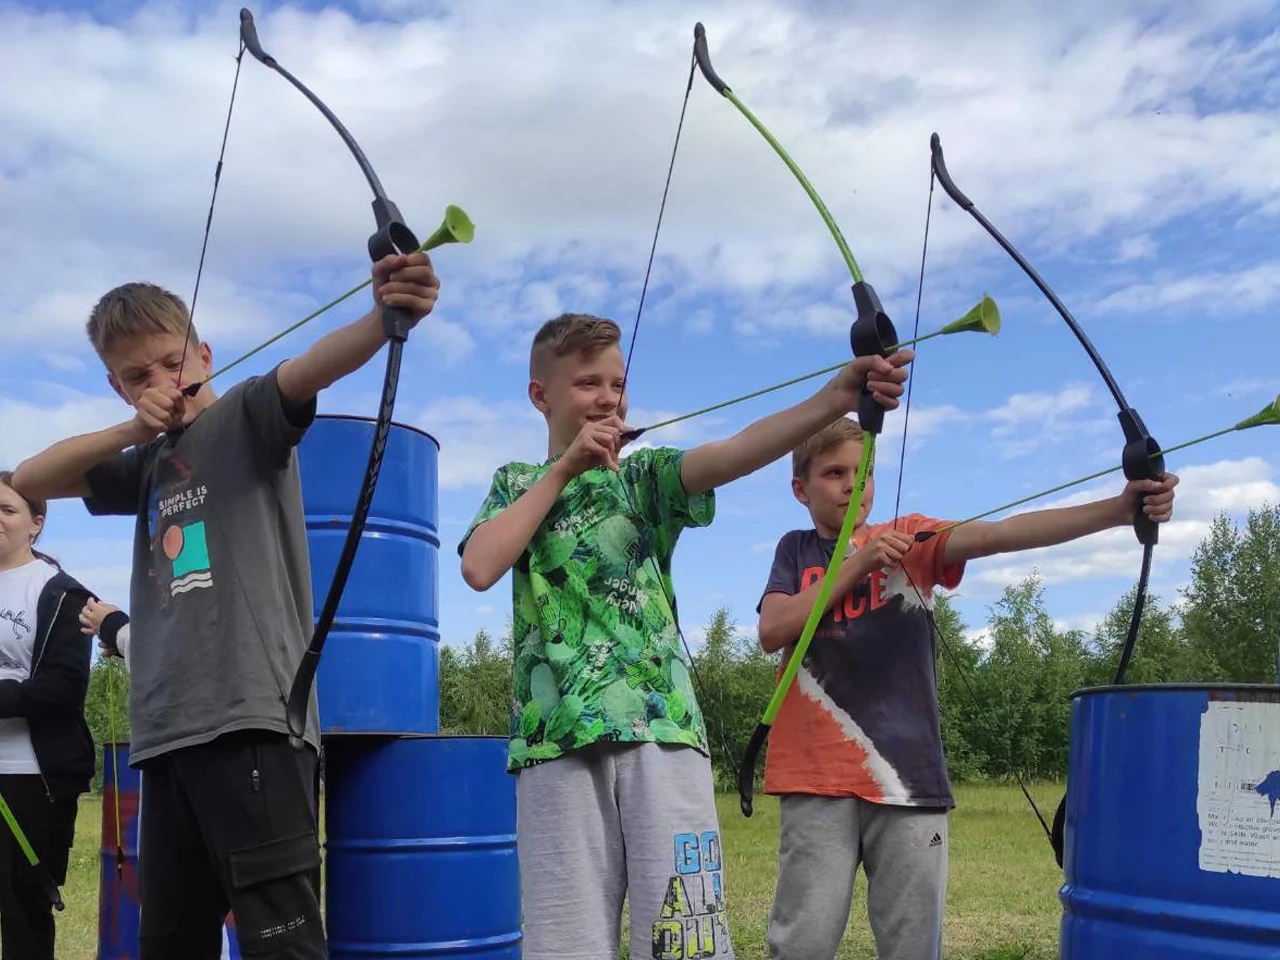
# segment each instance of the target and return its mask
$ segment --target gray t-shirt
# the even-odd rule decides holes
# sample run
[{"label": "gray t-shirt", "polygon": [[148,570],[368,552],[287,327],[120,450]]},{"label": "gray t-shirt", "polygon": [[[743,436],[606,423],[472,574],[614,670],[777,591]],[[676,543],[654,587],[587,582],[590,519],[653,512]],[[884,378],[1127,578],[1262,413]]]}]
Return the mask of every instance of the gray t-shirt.
[{"label": "gray t-shirt", "polygon": [[[310,567],[296,447],[315,416],[315,400],[297,409],[286,409],[274,371],[235,385],[182,431],[125,451],[88,471],[91,494],[84,502],[92,514],[137,514],[131,590],[131,760],[139,762],[163,753],[210,741],[233,730],[254,729],[288,732],[285,707],[295,671],[313,631]],[[314,691],[309,706],[306,740],[318,747],[318,710]]]}]

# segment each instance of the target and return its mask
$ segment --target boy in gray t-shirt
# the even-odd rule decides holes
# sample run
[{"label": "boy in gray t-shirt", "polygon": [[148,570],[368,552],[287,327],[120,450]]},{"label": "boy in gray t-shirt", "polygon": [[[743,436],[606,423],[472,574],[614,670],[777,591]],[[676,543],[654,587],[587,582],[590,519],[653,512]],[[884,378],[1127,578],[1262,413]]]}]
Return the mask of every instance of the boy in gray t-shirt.
[{"label": "boy in gray t-shirt", "polygon": [[[292,679],[309,641],[313,620],[309,562],[296,448],[315,415],[317,393],[368,362],[385,341],[379,308],[319,340],[302,355],[234,386],[219,399],[207,383],[213,355],[198,338],[182,299],[152,284],[131,283],[106,293],[92,311],[87,330],[116,392],[137,411],[132,419],[111,428],[61,441],[18,467],[14,487],[30,497],[82,497],[91,513],[136,515],[131,594],[131,761],[141,768],[148,808],[139,843],[141,887],[141,957],[220,957],[222,920],[233,909],[241,946],[258,957],[309,958],[327,956],[319,906],[319,850],[314,817],[320,724],[314,694],[310,700],[302,751],[289,747],[285,707]],[[374,303],[406,309],[415,323],[432,310],[440,287],[426,253],[386,257],[373,266]],[[189,384],[201,384],[192,397],[181,393]]]}]

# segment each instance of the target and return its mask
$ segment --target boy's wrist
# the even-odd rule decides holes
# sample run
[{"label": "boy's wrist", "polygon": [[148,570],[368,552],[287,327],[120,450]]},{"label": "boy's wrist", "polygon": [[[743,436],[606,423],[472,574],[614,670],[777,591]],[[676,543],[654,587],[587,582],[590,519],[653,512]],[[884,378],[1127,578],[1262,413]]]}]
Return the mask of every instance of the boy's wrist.
[{"label": "boy's wrist", "polygon": [[852,586],[859,583],[871,572],[867,567],[867,551],[859,550],[845,560],[844,567],[848,572]]},{"label": "boy's wrist", "polygon": [[558,488],[558,492],[564,488],[572,478],[571,468],[565,457],[561,456],[550,467],[544,477]]},{"label": "boy's wrist", "polygon": [[116,453],[133,446],[139,446],[150,442],[158,433],[144,423],[136,416],[105,431],[112,438]]},{"label": "boy's wrist", "polygon": [[839,385],[838,380],[831,380],[813,397],[827,422],[831,422],[845,416],[857,409],[857,400],[855,396],[851,401],[846,391]]},{"label": "boy's wrist", "polygon": [[1133,520],[1133,506],[1123,494],[1113,499],[1113,505],[1112,516],[1113,514],[1112,526],[1121,527],[1128,525]]}]

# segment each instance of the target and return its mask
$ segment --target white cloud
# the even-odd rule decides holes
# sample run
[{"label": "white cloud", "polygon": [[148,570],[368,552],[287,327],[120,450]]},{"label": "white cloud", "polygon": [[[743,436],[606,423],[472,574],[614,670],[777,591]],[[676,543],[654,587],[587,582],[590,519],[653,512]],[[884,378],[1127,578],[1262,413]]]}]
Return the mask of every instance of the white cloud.
[{"label": "white cloud", "polygon": [[1055,629],[1061,631],[1079,630],[1091,635],[1095,632],[1100,623],[1106,618],[1107,613],[1094,611],[1075,614],[1063,617],[1054,617],[1053,624]]},{"label": "white cloud", "polygon": [[1000,406],[986,414],[986,418],[994,422],[991,432],[1005,458],[1021,457],[1048,446],[1055,446],[1069,441],[1078,442],[1082,435],[1102,434],[1106,430],[1116,430],[1113,422],[1102,414],[1093,385],[1072,383],[1055,392],[1018,393],[1011,396]]},{"label": "white cloud", "polygon": [[132,409],[116,397],[88,397],[49,383],[40,391],[41,403],[0,395],[0,462],[14,466],[53,443],[75,434],[92,432],[129,419],[133,414]]},{"label": "white cloud", "polygon": [[510,460],[539,463],[546,458],[546,433],[543,418],[529,404],[510,401],[491,403],[474,396],[460,396],[433,401],[412,419],[439,441],[439,485],[445,490],[471,486],[487,487],[495,470]]},{"label": "white cloud", "polygon": [[1104,297],[1095,307],[1095,312],[1144,313],[1193,304],[1197,313],[1230,316],[1269,308],[1280,300],[1280,260],[1229,272],[1186,274],[1181,272],[1161,277],[1154,282],[1137,284]]},{"label": "white cloud", "polygon": [[1125,238],[1121,241],[1117,256],[1122,261],[1128,261],[1153,258],[1156,253],[1156,243],[1148,233],[1138,236]]},{"label": "white cloud", "polygon": [[965,631],[965,637],[969,642],[985,652],[989,652],[994,647],[994,634],[990,627],[970,629]]},{"label": "white cloud", "polygon": [[1280,394],[1280,379],[1272,378],[1244,377],[1229,382],[1219,387],[1215,390],[1217,394],[1230,397],[1265,396],[1273,398]]},{"label": "white cloud", "polygon": [[[715,63],[808,172],[888,303],[906,292],[915,279],[928,131],[941,131],[952,172],[1024,245],[1060,248],[1139,221],[1148,230],[1208,203],[1234,200],[1258,209],[1279,198],[1280,118],[1236,95],[1267,81],[1268,41],[1220,37],[1252,15],[1243,3],[1227,11],[1202,4],[1153,19],[1157,4],[1133,0],[1097,20],[1057,5],[992,3],[959,13],[909,4],[841,12],[761,2],[702,8]],[[572,305],[615,299],[634,304],[656,212],[691,43],[692,16],[683,4],[601,5],[588,17],[560,2],[523,11],[519,33],[503,29],[502,5],[395,6],[394,21],[359,21],[343,12],[284,9],[257,17],[263,43],[347,120],[411,224],[428,234],[446,202],[459,202],[477,221],[476,244],[436,252],[471,323],[487,337]],[[26,93],[0,104],[3,219],[8,320],[38,316],[70,334],[103,288],[143,274],[185,293],[194,272],[235,51],[236,6],[222,4],[189,20],[160,5],[143,5],[111,22],[10,7],[0,16],[0,82]],[[211,336],[258,336],[302,304],[280,291],[296,281],[361,277],[363,240],[370,230],[367,192],[348,153],[313,108],[280,78],[246,56],[216,212],[200,312]],[[736,112],[696,77],[650,289],[686,299],[699,287],[770,301],[745,315],[743,331],[775,324],[824,337],[847,324],[847,277],[825,228],[784,167]],[[971,255],[999,255],[962,217],[937,217],[931,289],[972,273]],[[48,289],[46,261],[51,248],[77,266],[71,288]],[[1264,303],[1276,286],[1269,267],[1237,292]],[[846,54],[870,38],[884,55],[851,63]],[[695,330],[711,327],[703,308],[687,300]],[[1140,236],[1126,242],[1127,256],[1144,250]]]}]

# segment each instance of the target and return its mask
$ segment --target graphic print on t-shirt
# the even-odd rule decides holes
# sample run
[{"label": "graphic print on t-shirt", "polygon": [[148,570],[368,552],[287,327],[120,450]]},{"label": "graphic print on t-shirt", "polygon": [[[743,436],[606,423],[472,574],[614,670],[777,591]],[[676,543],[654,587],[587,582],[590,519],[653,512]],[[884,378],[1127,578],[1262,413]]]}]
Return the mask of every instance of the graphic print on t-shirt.
[{"label": "graphic print on t-shirt", "polygon": [[[30,632],[31,626],[27,621],[27,612],[23,610],[13,610],[0,605],[0,621],[7,622],[12,630],[12,639],[17,640],[23,640]],[[0,662],[0,666],[5,665]]]},{"label": "graphic print on t-shirt", "polygon": [[[691,497],[683,489],[680,451],[670,448],[644,448],[623,458],[619,472],[596,468],[575,476],[564,489],[512,568],[514,653],[513,686],[514,711],[507,763],[511,770],[546,762],[597,742],[656,742],[686,745],[707,752],[704,719],[680,647],[670,569],[671,554],[683,528],[709,525],[714,515],[714,493]],[[511,463],[497,470],[488,495],[459,546],[460,553],[473,529],[504,511],[548,472],[550,461],[540,465]]]},{"label": "graphic print on t-shirt", "polygon": [[207,543],[205,523],[191,516],[202,514],[208,495],[207,485],[196,483],[189,467],[171,450],[162,454],[156,468],[158,476],[151,495],[148,514],[152,548],[152,577],[163,592],[162,607],[167,606],[170,599],[193,590],[211,588],[214,583]]},{"label": "graphic print on t-shirt", "polygon": [[[941,558],[946,535],[913,545],[905,560],[911,579],[901,568],[873,573],[836,602],[822,620],[772,728],[765,772],[765,792],[859,797],[867,801],[909,806],[951,807],[952,801],[941,744],[931,613],[933,585],[955,588],[963,572],[963,564],[945,566]],[[789,532],[779,544],[765,593],[797,594],[823,579],[834,545],[811,529]],[[898,529],[908,535],[943,523],[913,514],[899,519]],[[860,547],[887,525],[878,525],[856,537]]]}]

